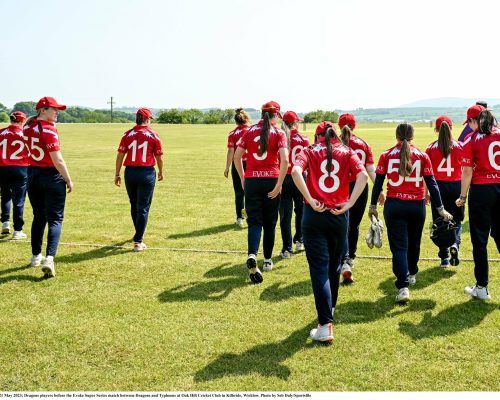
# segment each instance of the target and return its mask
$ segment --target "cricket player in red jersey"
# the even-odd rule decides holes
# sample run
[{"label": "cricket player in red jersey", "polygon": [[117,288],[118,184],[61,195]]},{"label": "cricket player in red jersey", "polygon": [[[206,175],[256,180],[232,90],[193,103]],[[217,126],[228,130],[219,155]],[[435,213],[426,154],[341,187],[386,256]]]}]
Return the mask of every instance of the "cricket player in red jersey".
[{"label": "cricket player in red jersey", "polygon": [[[257,265],[256,257],[258,252],[262,231],[263,235],[264,271],[271,271],[273,266],[272,255],[275,239],[275,231],[278,215],[281,189],[288,167],[288,154],[287,139],[285,133],[276,126],[277,119],[281,117],[279,104],[271,101],[261,106],[262,118],[257,124],[250,127],[241,138],[234,156],[234,162],[244,188],[246,209],[248,216],[248,257],[246,262],[250,278],[253,283],[257,284],[263,282],[263,276]],[[243,168],[242,157],[247,150],[247,164],[245,172]]]},{"label": "cricket player in red jersey", "polygon": [[[68,193],[73,192],[73,183],[61,152],[58,133],[55,124],[60,110],[65,110],[67,106],[59,104],[53,97],[44,97],[36,103],[37,116],[29,118],[24,128],[24,136],[30,153],[28,173],[28,193],[34,216],[31,231],[31,240],[32,252],[31,263],[33,267],[42,265],[42,271],[45,277],[55,277],[55,267],[54,260],[61,235],[67,189]],[[44,260],[41,254],[44,230],[48,224],[48,231],[46,253]]]},{"label": "cricket player in red jersey", "polygon": [[[297,156],[292,172],[293,179],[305,200],[302,228],[306,255],[308,262],[318,318],[318,328],[310,331],[310,337],[314,340],[330,344],[333,340],[332,324],[334,311],[337,302],[340,274],[340,262],[348,224],[346,212],[353,206],[365,187],[368,176],[362,163],[354,151],[342,143],[336,133],[333,123],[324,120],[316,129],[317,143],[306,148]],[[349,175],[356,176],[356,182],[349,198]],[[304,181],[303,172],[307,172],[307,182]]]},{"label": "cricket player in red jersey", "polygon": [[120,142],[116,159],[115,185],[121,186],[121,178],[120,173],[122,164],[126,166],[124,175],[127,192],[131,206],[131,215],[135,230],[133,251],[137,252],[145,250],[146,246],[143,240],[155,186],[156,174],[154,166],[158,164],[158,181],[163,181],[163,151],[160,138],[156,132],[152,130],[150,126],[153,116],[150,110],[146,108],[140,108],[136,114],[136,126],[125,132]]},{"label": "cricket player in red jersey", "polygon": [[497,120],[489,110],[483,110],[475,117],[476,111],[467,112],[467,121],[472,129],[472,134],[465,139],[462,160],[463,171],[460,196],[456,201],[457,206],[464,207],[469,191],[469,224],[472,243],[473,247],[474,273],[476,280],[476,286],[464,288],[465,293],[475,298],[487,301],[491,298],[488,289],[488,277],[489,269],[487,248],[488,238],[490,234],[495,241],[498,252],[500,254],[500,131],[497,125]]},{"label": "cricket player in red jersey", "polygon": [[[293,111],[287,111],[283,116],[284,129],[287,134],[289,146],[289,165],[285,179],[283,183],[280,202],[280,224],[283,246],[280,254],[283,259],[289,258],[293,252],[292,244],[295,243],[295,248],[296,252],[304,250],[302,233],[303,197],[295,185],[291,176],[291,172],[296,158],[301,151],[310,145],[308,138],[299,132],[299,122],[304,120]],[[292,214],[295,209],[295,234],[292,239],[292,230],[291,226]]]},{"label": "cricket player in red jersey", "polygon": [[[241,185],[241,181],[233,161],[235,151],[240,140],[244,133],[247,131],[251,121],[250,116],[241,108],[235,109],[235,120],[237,127],[230,132],[228,136],[227,148],[226,167],[224,171],[224,176],[227,178],[229,174],[229,169],[231,166],[231,171],[233,187],[235,194],[236,220],[236,224],[241,227],[244,226],[244,219],[246,216],[246,212],[244,208],[244,191]],[[242,157],[243,167],[244,171],[246,168],[246,153],[244,153]]]},{"label": "cricket player in red jersey", "polygon": [[386,223],[390,248],[392,253],[392,260],[393,272],[397,278],[395,285],[399,291],[396,297],[396,302],[407,302],[410,298],[409,286],[416,284],[421,238],[426,215],[425,202],[425,184],[429,190],[432,203],[440,216],[447,220],[451,220],[452,216],[443,207],[438,187],[434,177],[431,162],[428,155],[411,144],[414,137],[414,129],[412,125],[407,123],[397,125],[396,132],[397,145],[383,152],[380,157],[376,171],[376,178],[372,193],[368,216],[371,222],[373,215],[378,219],[377,203],[386,175],[388,179],[387,188],[387,198],[384,205],[384,218]]},{"label": "cricket player in red jersey", "polygon": [[[426,152],[430,159],[437,184],[440,192],[443,205],[447,211],[451,213],[457,225],[456,236],[456,241],[449,249],[445,247],[440,247],[438,255],[441,260],[440,266],[446,269],[449,265],[456,266],[459,264],[459,248],[461,241],[462,222],[464,218],[464,208],[456,206],[455,201],[460,196],[460,185],[462,174],[461,162],[462,154],[462,143],[455,141],[452,137],[452,121],[448,116],[442,115],[436,119],[435,130],[438,134],[438,139],[429,145]],[[432,206],[432,214],[434,222],[439,216],[437,210]]]},{"label": "cricket player in red jersey", "polygon": [[28,236],[22,231],[24,224],[24,207],[27,187],[28,153],[23,136],[23,126],[26,121],[26,116],[23,112],[17,111],[10,114],[10,118],[11,124],[6,128],[0,130],[0,186],[11,194],[13,209],[13,223],[14,227],[13,240],[24,239]]}]

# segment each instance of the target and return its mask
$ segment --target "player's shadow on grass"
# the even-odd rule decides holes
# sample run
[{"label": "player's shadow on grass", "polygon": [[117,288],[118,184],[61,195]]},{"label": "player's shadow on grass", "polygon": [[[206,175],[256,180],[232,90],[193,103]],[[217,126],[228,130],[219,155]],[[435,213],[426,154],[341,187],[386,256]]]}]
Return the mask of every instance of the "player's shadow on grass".
[{"label": "player's shadow on grass", "polygon": [[96,259],[105,258],[126,253],[132,251],[132,246],[129,248],[122,248],[126,243],[130,243],[130,240],[124,240],[126,241],[119,242],[109,246],[94,248],[88,251],[72,253],[67,255],[57,256],[57,262],[66,263],[78,263],[84,261]]},{"label": "player's shadow on grass", "polygon": [[470,301],[452,306],[440,312],[433,317],[430,312],[425,313],[422,320],[419,324],[413,324],[406,322],[399,322],[399,330],[414,340],[418,340],[440,336],[446,336],[455,334],[478,325],[489,313],[500,308],[497,304],[487,303],[479,300],[471,299]]},{"label": "player's shadow on grass", "polygon": [[260,300],[264,301],[273,302],[278,302],[287,300],[293,297],[303,297],[308,296],[312,294],[312,288],[310,280],[305,280],[307,281],[298,282],[288,285],[283,282],[279,282],[275,283],[263,290],[260,296]]},{"label": "player's shadow on grass", "polygon": [[40,282],[41,282],[47,279],[46,278],[42,276],[37,276],[39,277],[28,275],[7,275],[9,276],[4,276],[0,277],[0,284],[5,284],[10,282],[19,281]]},{"label": "player's shadow on grass", "polygon": [[302,348],[315,346],[317,344],[307,344],[310,329],[316,326],[316,323],[311,323],[294,332],[282,341],[256,346],[241,354],[227,353],[223,354],[195,374],[194,379],[195,382],[203,382],[223,378],[229,376],[238,376],[258,374],[267,377],[276,377],[283,380],[288,380],[291,373],[290,369],[283,363]]},{"label": "player's shadow on grass", "polygon": [[31,267],[30,264],[27,264],[27,265],[15,267],[14,268],[10,268],[5,270],[0,270],[0,276],[12,273],[13,272],[19,271],[30,268]]},{"label": "player's shadow on grass", "polygon": [[209,300],[214,301],[220,301],[224,299],[234,290],[249,285],[241,278],[229,278],[223,279],[197,282],[181,285],[163,292],[157,296],[161,302],[172,302],[195,301],[205,301]]},{"label": "player's shadow on grass", "polygon": [[210,227],[204,229],[183,233],[176,234],[172,234],[167,237],[169,239],[177,239],[197,237],[211,235],[220,233],[232,230],[241,230],[243,229],[233,223],[231,224],[226,224]]}]

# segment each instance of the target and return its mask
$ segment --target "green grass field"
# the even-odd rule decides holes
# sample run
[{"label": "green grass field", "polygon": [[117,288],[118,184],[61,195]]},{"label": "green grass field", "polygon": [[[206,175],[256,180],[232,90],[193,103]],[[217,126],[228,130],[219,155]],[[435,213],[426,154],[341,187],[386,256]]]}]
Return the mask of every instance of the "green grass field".
[{"label": "green grass field", "polygon": [[[329,347],[313,344],[307,335],[317,322],[305,255],[299,254],[284,262],[275,257],[275,270],[265,274],[262,285],[251,285],[245,268],[246,229],[235,228],[232,183],[223,177],[228,126],[156,126],[165,147],[165,181],[157,184],[145,240],[150,249],[142,253],[132,253],[132,225],[125,188],[114,187],[114,160],[121,135],[129,125],[59,125],[62,150],[75,184],[75,192],[68,195],[61,244],[56,258],[57,278],[42,281],[40,269],[29,268],[30,242],[0,242],[0,391],[395,391],[500,391],[500,279],[499,262],[490,263],[490,288],[493,300],[488,303],[470,300],[463,293],[463,286],[474,284],[473,262],[463,262],[458,266],[440,270],[438,261],[420,261],[416,287],[411,290],[412,300],[408,306],[394,305],[395,290],[390,259],[358,259],[354,272],[356,284],[341,288],[334,327],[335,343]],[[380,153],[394,143],[395,125],[358,126],[357,133],[372,145],[377,160]],[[417,126],[415,143],[422,148],[435,138],[429,126]],[[369,250],[361,237],[359,256],[391,256],[385,236],[382,249]],[[431,242],[425,229],[421,257],[436,258],[438,249]],[[467,222],[463,236],[462,257],[472,258]],[[228,254],[186,251],[169,251],[164,248],[242,251]],[[32,214],[27,200],[25,232],[29,233]],[[278,228],[274,255],[280,252],[281,240]],[[500,257],[490,242],[489,258]],[[117,247],[87,247],[74,244],[108,245]],[[363,238],[369,224],[366,217],[362,227]],[[306,126],[311,139],[314,127]]]}]

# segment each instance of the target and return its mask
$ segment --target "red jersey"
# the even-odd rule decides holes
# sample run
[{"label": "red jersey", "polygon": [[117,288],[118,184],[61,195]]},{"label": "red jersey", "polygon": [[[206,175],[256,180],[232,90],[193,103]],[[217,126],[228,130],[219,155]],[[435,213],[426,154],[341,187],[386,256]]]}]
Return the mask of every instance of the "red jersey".
[{"label": "red jersey", "polygon": [[29,150],[29,161],[31,166],[38,167],[55,167],[49,153],[60,150],[60,147],[57,129],[53,123],[35,118],[29,124],[25,125],[23,133]]},{"label": "red jersey", "polygon": [[[367,164],[368,165],[374,164],[374,161],[372,151],[369,145],[362,139],[352,134],[349,142],[349,146],[358,156],[366,169]],[[354,182],[356,179],[356,175],[350,175],[350,182]]]},{"label": "red jersey", "polygon": [[28,159],[29,157],[25,142],[23,135],[23,130],[20,126],[11,125],[6,128],[0,130],[0,166],[28,166]]},{"label": "red jersey", "polygon": [[444,157],[438,145],[438,140],[429,145],[426,152],[430,159],[434,173],[435,179],[439,181],[460,181],[462,176],[461,162],[462,158],[462,144],[452,139],[451,151],[447,158]]},{"label": "red jersey", "polygon": [[[229,133],[228,137],[227,148],[231,148],[235,151],[244,133],[250,128],[246,125],[239,125],[233,130]],[[247,156],[246,151],[242,156],[242,160],[246,162]]]},{"label": "red jersey", "polygon": [[306,136],[299,133],[295,128],[290,131],[290,143],[289,162],[289,166],[287,172],[288,175],[290,175],[292,169],[295,164],[296,159],[302,150],[310,145],[309,140]]},{"label": "red jersey", "polygon": [[428,155],[410,144],[412,166],[410,176],[404,177],[400,176],[398,172],[400,161],[400,156],[401,142],[381,154],[376,171],[377,174],[387,175],[388,179],[387,186],[387,197],[397,198],[403,200],[423,200],[425,197],[425,186],[423,176],[433,176],[432,166]]},{"label": "red jersey", "polygon": [[279,175],[279,149],[283,148],[287,148],[287,141],[285,133],[273,124],[271,125],[268,137],[268,148],[266,152],[260,156],[258,152],[260,145],[260,134],[262,129],[263,121],[261,120],[258,124],[251,126],[243,135],[238,146],[248,151],[247,164],[245,172],[245,178],[253,178],[257,177],[264,178],[277,178]]},{"label": "red jersey", "polygon": [[487,135],[476,132],[468,136],[464,142],[463,147],[462,165],[466,167],[473,167],[472,184],[496,184],[500,183],[500,128],[494,127],[491,134]]},{"label": "red jersey", "polygon": [[355,176],[360,172],[365,171],[364,166],[354,151],[337,140],[332,140],[332,169],[329,175],[327,171],[327,148],[324,137],[318,137],[317,142],[313,145],[306,148],[297,156],[295,164],[307,172],[306,184],[311,195],[315,199],[325,204],[326,208],[333,209],[349,200],[349,173]]},{"label": "red jersey", "polygon": [[147,126],[141,125],[136,125],[135,127],[124,133],[119,145],[118,152],[127,154],[124,163],[125,166],[132,166],[147,167],[156,165],[155,156],[159,156],[163,154],[162,144],[157,133]]}]

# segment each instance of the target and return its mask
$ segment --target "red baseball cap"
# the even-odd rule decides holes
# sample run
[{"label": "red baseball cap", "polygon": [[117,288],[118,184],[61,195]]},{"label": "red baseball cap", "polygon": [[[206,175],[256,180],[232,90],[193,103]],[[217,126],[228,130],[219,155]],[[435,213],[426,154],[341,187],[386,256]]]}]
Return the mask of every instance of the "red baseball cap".
[{"label": "red baseball cap", "polygon": [[442,115],[438,117],[435,122],[435,129],[438,130],[443,122],[446,121],[450,127],[451,127],[453,123],[450,117],[449,117],[445,115]]},{"label": "red baseball cap", "polygon": [[44,97],[40,99],[36,105],[37,110],[42,108],[49,107],[55,108],[59,110],[66,110],[66,105],[64,105],[58,104],[56,100],[52,97]]},{"label": "red baseball cap", "polygon": [[140,115],[144,117],[144,118],[153,119],[154,119],[152,112],[147,108],[146,108],[142,107],[144,108],[139,108],[136,114],[136,115]]},{"label": "red baseball cap", "polygon": [[282,118],[286,123],[291,124],[298,121],[303,121],[303,118],[302,118],[296,113],[292,111],[288,111],[284,113]]},{"label": "red baseball cap", "polygon": [[476,119],[483,110],[484,112],[485,108],[483,106],[479,105],[476,104],[476,105],[469,107],[467,111],[467,118],[464,122],[463,125],[465,125],[471,119]]},{"label": "red baseball cap", "polygon": [[280,119],[282,118],[282,115],[280,113],[280,106],[277,102],[273,101],[270,101],[261,106],[261,110],[264,112],[268,112],[277,113]]},{"label": "red baseball cap", "polygon": [[346,114],[342,114],[339,118],[338,123],[340,128],[342,129],[345,125],[350,125],[348,126],[352,129],[355,129],[356,123],[356,121],[354,115],[347,113]]},{"label": "red baseball cap", "polygon": [[315,132],[317,135],[322,134],[323,134],[327,131],[328,127],[331,127],[336,133],[336,129],[335,126],[332,122],[328,121],[322,121],[317,127]]},{"label": "red baseball cap", "polygon": [[14,117],[14,121],[12,122],[22,122],[27,119],[26,114],[20,111],[16,111],[10,114],[11,117]]}]

